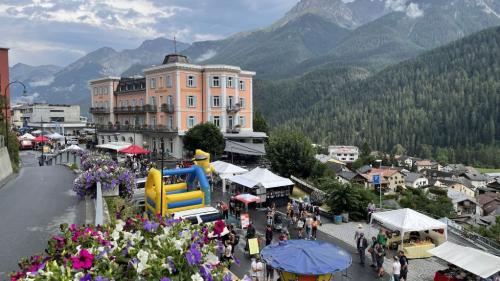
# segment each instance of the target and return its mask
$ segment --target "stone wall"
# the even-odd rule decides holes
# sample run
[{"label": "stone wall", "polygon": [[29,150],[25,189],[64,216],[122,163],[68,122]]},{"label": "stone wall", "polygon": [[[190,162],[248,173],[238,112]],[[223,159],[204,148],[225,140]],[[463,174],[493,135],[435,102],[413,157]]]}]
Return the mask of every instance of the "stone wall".
[{"label": "stone wall", "polygon": [[13,173],[12,167],[8,151],[6,147],[0,147],[0,182],[2,181]]}]

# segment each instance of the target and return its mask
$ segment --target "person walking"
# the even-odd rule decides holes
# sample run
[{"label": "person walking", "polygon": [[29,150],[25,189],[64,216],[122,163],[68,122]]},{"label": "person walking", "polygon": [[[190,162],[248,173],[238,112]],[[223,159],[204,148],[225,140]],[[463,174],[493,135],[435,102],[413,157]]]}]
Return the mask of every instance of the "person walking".
[{"label": "person walking", "polygon": [[371,246],[368,250],[368,251],[371,255],[372,263],[370,266],[370,267],[377,268],[377,254],[375,249],[378,243],[378,242],[375,236],[372,236],[372,242]]},{"label": "person walking", "polygon": [[368,246],[368,243],[366,238],[365,238],[363,233],[361,233],[356,242],[357,250],[360,257],[360,263],[363,267],[365,264],[365,252]]},{"label": "person walking", "polygon": [[380,279],[384,275],[385,271],[383,266],[385,253],[384,247],[379,243],[377,243],[375,250],[376,251],[377,269],[377,275]]},{"label": "person walking", "polygon": [[316,219],[319,223],[319,225],[322,225],[321,220],[320,212],[320,208],[319,206],[315,206],[314,209],[314,214],[316,218]]},{"label": "person walking", "polygon": [[227,240],[225,241],[224,256],[224,261],[227,262],[228,262],[227,267],[229,270],[231,266],[232,257],[232,253],[233,251],[232,249],[232,245],[231,245],[229,240]]},{"label": "person walking", "polygon": [[229,207],[225,202],[221,202],[221,206],[223,218],[225,220],[227,220],[229,216]]},{"label": "person walking", "polygon": [[375,204],[372,202],[370,202],[367,207],[367,221],[368,225],[370,223],[372,214],[375,212],[376,208]]},{"label": "person walking", "polygon": [[269,265],[271,264],[266,264],[266,281],[274,281],[274,268]]},{"label": "person walking", "polygon": [[273,237],[273,233],[271,225],[267,225],[265,235],[266,242],[266,246],[270,244],[271,244]]},{"label": "person walking", "polygon": [[309,240],[311,239],[312,221],[312,219],[308,214],[306,218],[305,225],[306,239]]},{"label": "person walking", "polygon": [[358,223],[357,228],[355,232],[354,239],[355,241],[359,238],[361,234],[364,234],[364,230],[362,225],[360,223],[359,225]]},{"label": "person walking", "polygon": [[394,256],[392,266],[392,274],[394,281],[399,281],[400,279],[401,264],[400,263],[399,258],[398,256]]},{"label": "person walking", "polygon": [[314,217],[312,223],[312,239],[316,240],[317,238],[317,231],[319,224],[319,222],[316,217]]},{"label": "person walking", "polygon": [[384,230],[385,229],[380,229],[379,234],[377,236],[377,240],[380,245],[385,249],[386,248],[387,238],[386,234]]},{"label": "person walking", "polygon": [[252,258],[251,267],[251,276],[253,281],[262,281],[263,265],[261,261],[255,258]]},{"label": "person walking", "polygon": [[301,239],[303,238],[304,227],[305,225],[305,219],[303,218],[301,218],[297,220],[297,226],[298,238]]},{"label": "person walking", "polygon": [[408,260],[403,251],[399,251],[398,254],[401,267],[400,276],[400,280],[402,280],[407,281],[408,265]]}]

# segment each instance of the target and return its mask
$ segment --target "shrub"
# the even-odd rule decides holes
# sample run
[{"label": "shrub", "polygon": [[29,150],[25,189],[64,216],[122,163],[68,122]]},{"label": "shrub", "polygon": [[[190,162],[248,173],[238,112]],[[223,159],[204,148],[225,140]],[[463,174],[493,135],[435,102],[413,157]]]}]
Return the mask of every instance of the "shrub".
[{"label": "shrub", "polygon": [[324,204],[326,200],[325,199],[325,195],[323,192],[316,190],[315,190],[311,193],[310,198],[311,204],[318,206],[320,206]]}]

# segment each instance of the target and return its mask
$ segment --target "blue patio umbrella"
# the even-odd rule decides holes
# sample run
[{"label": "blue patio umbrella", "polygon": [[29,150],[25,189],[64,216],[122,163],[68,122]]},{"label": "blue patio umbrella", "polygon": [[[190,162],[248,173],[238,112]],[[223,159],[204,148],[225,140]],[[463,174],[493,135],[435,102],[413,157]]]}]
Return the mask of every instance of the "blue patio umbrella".
[{"label": "blue patio umbrella", "polygon": [[262,249],[261,254],[262,259],[270,266],[277,270],[302,275],[322,275],[341,271],[347,269],[352,263],[352,258],[350,254],[343,250],[327,242],[308,240],[290,240],[275,244],[269,245]]}]

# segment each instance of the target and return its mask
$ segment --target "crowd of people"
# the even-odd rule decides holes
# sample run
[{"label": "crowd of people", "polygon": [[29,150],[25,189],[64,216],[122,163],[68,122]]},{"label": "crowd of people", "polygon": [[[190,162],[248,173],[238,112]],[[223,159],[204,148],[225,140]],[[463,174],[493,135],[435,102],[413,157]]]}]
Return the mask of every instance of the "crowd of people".
[{"label": "crowd of people", "polygon": [[306,202],[302,202],[292,201],[287,204],[287,216],[293,223],[297,231],[299,239],[316,240],[317,238],[317,234],[318,226],[321,225],[321,219],[319,206],[315,206],[311,204]]},{"label": "crowd of people", "polygon": [[[372,262],[370,266],[374,268],[377,277],[381,278],[385,275],[384,260],[388,252],[387,245],[387,235],[384,229],[380,229],[379,233],[375,236],[371,236],[371,242],[369,245],[367,238],[365,237],[363,228],[361,224],[359,224],[354,236],[356,243],[356,248],[358,252],[360,260],[360,265],[365,266],[365,260],[366,250],[370,254]],[[397,255],[393,257],[393,261],[391,265],[391,270],[389,273],[394,281],[398,281],[402,280],[407,281],[408,265],[408,260],[403,251],[399,251]]]}]

